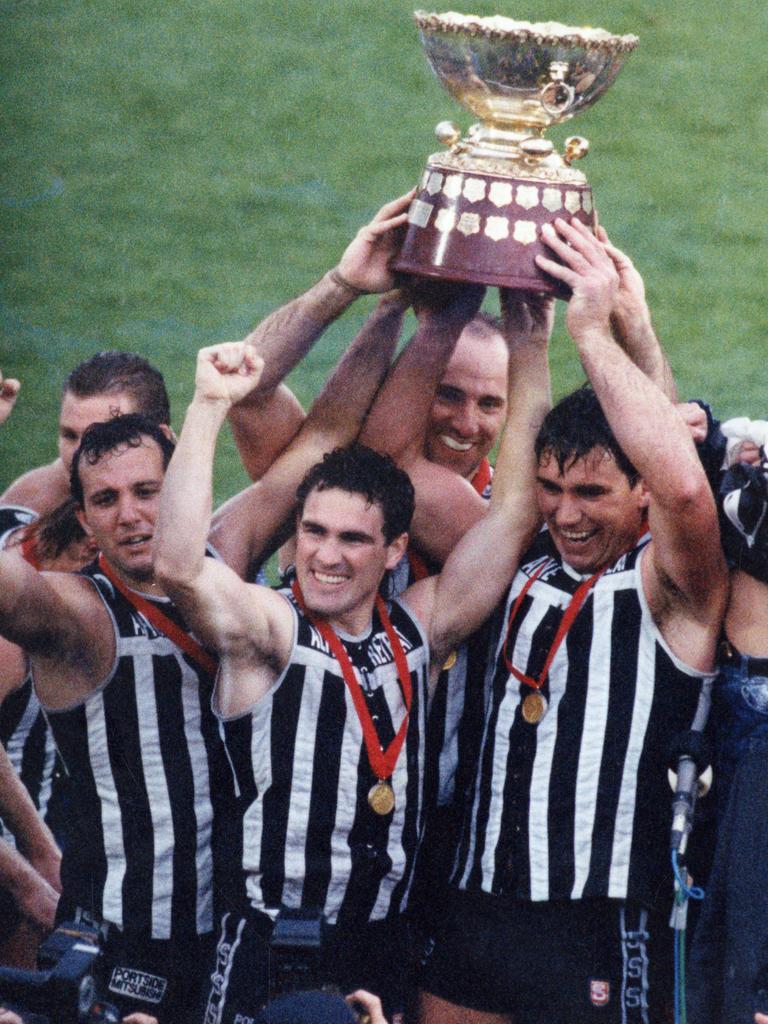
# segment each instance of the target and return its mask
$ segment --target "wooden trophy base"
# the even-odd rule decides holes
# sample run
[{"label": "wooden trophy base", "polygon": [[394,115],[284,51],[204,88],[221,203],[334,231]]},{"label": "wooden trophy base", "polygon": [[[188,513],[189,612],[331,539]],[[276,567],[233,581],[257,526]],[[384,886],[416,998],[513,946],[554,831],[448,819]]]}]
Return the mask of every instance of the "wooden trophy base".
[{"label": "wooden trophy base", "polygon": [[552,252],[541,239],[541,227],[560,218],[577,218],[594,231],[595,221],[591,187],[584,181],[559,182],[548,178],[518,177],[452,167],[433,157],[427,165],[416,197],[410,206],[407,233],[400,253],[393,266],[396,271],[429,277],[565,295],[563,286],[538,268],[534,258],[538,253],[554,259]]}]

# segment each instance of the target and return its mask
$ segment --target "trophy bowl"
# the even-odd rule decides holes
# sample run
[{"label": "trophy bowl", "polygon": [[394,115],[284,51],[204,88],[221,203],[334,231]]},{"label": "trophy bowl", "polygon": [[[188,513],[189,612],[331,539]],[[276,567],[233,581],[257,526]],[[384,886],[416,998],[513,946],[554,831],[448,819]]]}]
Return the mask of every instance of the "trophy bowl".
[{"label": "trophy bowl", "polygon": [[633,35],[616,36],[598,28],[574,28],[556,23],[528,23],[501,17],[473,17],[452,12],[437,14],[417,11],[414,16],[428,61],[444,88],[479,119],[464,138],[452,122],[440,122],[435,132],[448,151],[431,155],[409,214],[409,227],[395,269],[420,275],[553,292],[561,291],[560,286],[536,267],[535,254],[548,251],[540,240],[541,227],[559,216],[576,217],[593,227],[595,218],[591,190],[583,173],[571,165],[588,152],[589,144],[580,137],[567,138],[562,156],[543,134],[550,125],[565,122],[594,103],[610,85],[639,40]]}]

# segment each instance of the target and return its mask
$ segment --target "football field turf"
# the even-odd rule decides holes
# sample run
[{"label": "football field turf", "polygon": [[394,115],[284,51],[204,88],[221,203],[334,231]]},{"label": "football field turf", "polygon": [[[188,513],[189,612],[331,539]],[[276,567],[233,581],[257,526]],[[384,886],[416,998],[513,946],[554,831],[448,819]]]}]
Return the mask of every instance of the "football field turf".
[{"label": "football field turf", "polygon": [[[54,457],[58,389],[67,369],[96,350],[112,347],[143,352],[167,374],[177,428],[190,393],[195,352],[201,345],[239,337],[274,307],[306,288],[333,264],[354,232],[385,201],[415,184],[428,154],[436,150],[433,125],[448,117],[466,129],[472,119],[438,86],[423,57],[409,2],[182,0],[178,3],[0,0],[3,154],[0,187],[2,274],[0,281],[0,369],[22,380],[23,391],[13,418],[0,433],[1,487],[29,466]],[[708,397],[721,414],[763,416],[766,327],[765,281],[768,72],[762,53],[768,14],[760,4],[541,1],[524,6],[483,0],[458,7],[462,12],[595,25],[640,36],[640,44],[610,91],[587,113],[549,133],[556,143],[572,132],[589,137],[593,151],[584,163],[603,222],[644,273],[657,328],[671,357],[681,394]],[[305,404],[374,301],[363,298],[328,333],[290,381]],[[582,379],[560,316],[552,349],[555,393],[559,395]],[[245,481],[229,439],[221,443],[216,496],[222,499]]]}]

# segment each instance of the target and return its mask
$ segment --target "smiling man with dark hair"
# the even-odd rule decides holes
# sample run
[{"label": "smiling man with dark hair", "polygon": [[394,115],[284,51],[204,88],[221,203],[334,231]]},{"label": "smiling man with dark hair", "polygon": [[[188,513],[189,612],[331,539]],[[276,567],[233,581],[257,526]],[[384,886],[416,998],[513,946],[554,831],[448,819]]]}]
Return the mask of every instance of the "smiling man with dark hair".
[{"label": "smiling man with dark hair", "polygon": [[611,324],[620,278],[607,246],[579,224],[562,221],[542,235],[561,262],[537,257],[541,266],[571,289],[566,322],[594,392],[579,390],[554,408],[535,439],[536,481],[517,501],[537,505],[547,527],[518,559],[507,596],[494,622],[493,657],[487,671],[485,728],[453,877],[454,891],[443,928],[425,961],[422,1020],[427,1024],[548,1024],[554,1019],[622,1023],[664,1020],[672,1000],[669,912],[673,895],[668,846],[667,754],[671,739],[694,722],[704,681],[711,678],[727,586],[712,495],[687,430],[675,408],[614,339]]}]

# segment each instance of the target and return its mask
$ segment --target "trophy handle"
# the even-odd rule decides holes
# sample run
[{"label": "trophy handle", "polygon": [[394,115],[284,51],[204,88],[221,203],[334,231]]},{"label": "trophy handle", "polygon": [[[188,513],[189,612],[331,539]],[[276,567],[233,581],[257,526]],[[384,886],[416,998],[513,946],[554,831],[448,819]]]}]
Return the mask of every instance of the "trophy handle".
[{"label": "trophy handle", "polygon": [[569,70],[569,64],[564,61],[553,61],[549,68],[549,81],[544,82],[539,93],[539,100],[546,113],[554,119],[561,119],[574,103],[575,97],[575,91],[573,87],[565,82],[565,77]]},{"label": "trophy handle", "polygon": [[575,91],[573,87],[561,81],[553,81],[546,84],[539,93],[540,104],[549,116],[560,119],[569,109],[573,105],[575,97]]},{"label": "trophy handle", "polygon": [[585,157],[589,151],[589,143],[587,139],[579,136],[572,136],[565,139],[564,161],[569,167],[575,161],[579,160]]}]

